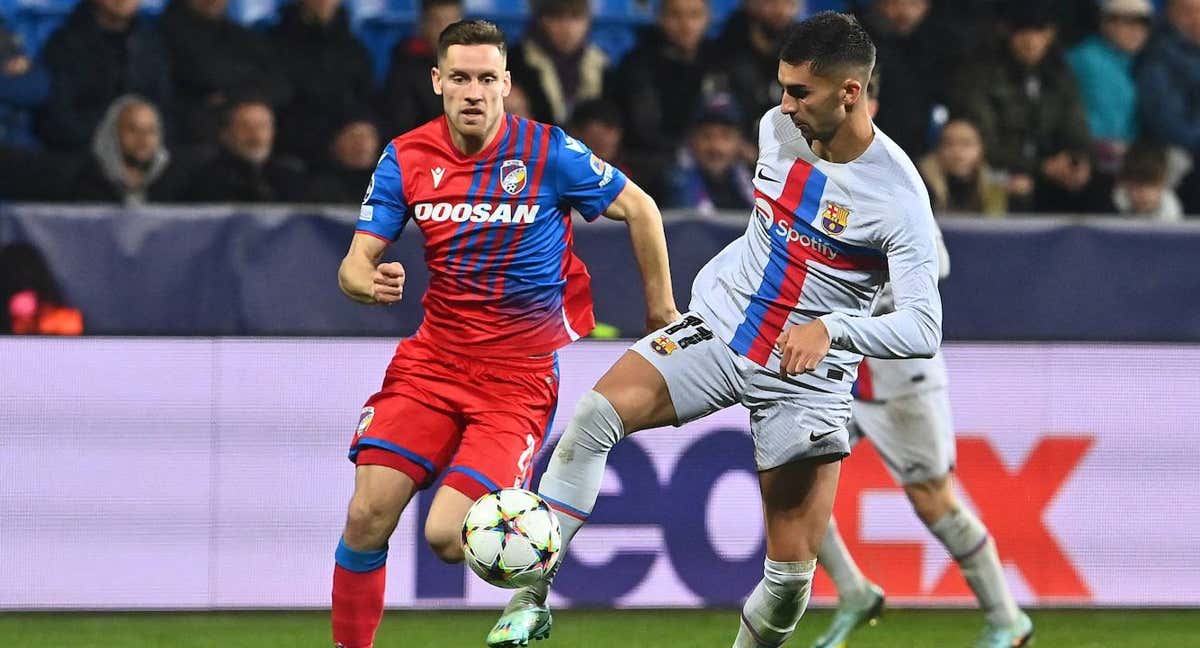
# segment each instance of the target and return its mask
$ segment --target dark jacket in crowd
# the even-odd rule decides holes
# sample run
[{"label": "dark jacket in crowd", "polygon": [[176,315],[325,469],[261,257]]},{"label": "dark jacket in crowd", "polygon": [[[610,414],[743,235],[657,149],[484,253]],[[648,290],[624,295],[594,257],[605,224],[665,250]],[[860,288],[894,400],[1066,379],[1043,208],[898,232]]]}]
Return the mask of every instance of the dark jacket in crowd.
[{"label": "dark jacket in crowd", "polygon": [[84,158],[70,187],[70,196],[62,198],[73,202],[126,204],[157,203],[169,203],[177,200],[180,192],[183,175],[176,172],[177,166],[164,166],[152,180],[150,185],[140,194],[140,199],[136,202],[130,202],[128,192],[118,186],[109,176],[101,160],[94,155],[89,155]]},{"label": "dark jacket in crowd", "polygon": [[384,138],[391,138],[440,116],[443,111],[443,99],[432,91],[431,68],[437,65],[436,53],[423,38],[415,37],[399,43],[393,49],[387,78],[380,102],[384,113],[381,117]]},{"label": "dark jacket in crowd", "polygon": [[303,165],[296,159],[272,156],[263,165],[254,165],[223,150],[216,157],[202,166],[193,174],[183,194],[183,199],[189,202],[225,202],[242,203],[301,202],[308,196],[307,181]]},{"label": "dark jacket in crowd", "polygon": [[43,57],[52,77],[51,97],[38,116],[36,132],[47,148],[58,150],[81,150],[86,148],[98,123],[113,100],[124,94],[138,94],[162,108],[171,106],[170,72],[163,43],[153,25],[142,17],[136,17],[125,33],[114,33],[101,30],[96,22],[92,2],[81,0],[58,30],[53,34],[43,50]]},{"label": "dark jacket in crowd", "polygon": [[172,0],[162,15],[161,24],[170,59],[176,98],[181,111],[185,142],[215,142],[218,113],[229,99],[249,95],[264,99],[274,107],[285,105],[291,95],[291,87],[282,66],[266,38],[224,17],[218,20],[208,20],[192,11],[183,0]]},{"label": "dark jacket in crowd", "polygon": [[299,156],[308,161],[316,161],[324,155],[328,142],[346,114],[368,105],[372,88],[372,64],[368,51],[350,30],[347,10],[341,6],[330,23],[324,25],[304,19],[301,4],[292,3],[280,10],[280,22],[270,35],[276,51],[281,53],[282,67],[293,90],[291,101],[279,111],[279,144],[281,151]]},{"label": "dark jacket in crowd", "polygon": [[689,116],[685,107],[701,105],[704,78],[708,69],[708,54],[716,50],[710,42],[702,43],[695,60],[686,60],[682,52],[666,40],[658,27],[647,27],[640,33],[637,45],[623,58],[619,66],[610,70],[610,79],[606,84],[606,93],[621,112],[624,129],[624,146],[636,152],[659,152],[671,156],[682,142],[689,127]]},{"label": "dark jacket in crowd", "polygon": [[1085,111],[1072,73],[1059,50],[1053,49],[1036,69],[1028,70],[1006,55],[979,61],[966,67],[955,86],[961,91],[953,102],[956,112],[973,121],[979,128],[989,164],[998,169],[1009,172],[1036,174],[1043,160],[1064,151],[1087,155],[1090,139]]}]

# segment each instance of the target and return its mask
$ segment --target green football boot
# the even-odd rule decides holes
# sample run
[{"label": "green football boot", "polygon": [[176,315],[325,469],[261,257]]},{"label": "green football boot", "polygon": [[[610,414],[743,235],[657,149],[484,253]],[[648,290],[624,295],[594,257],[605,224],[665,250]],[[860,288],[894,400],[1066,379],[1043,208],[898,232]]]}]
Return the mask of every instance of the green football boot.
[{"label": "green football boot", "polygon": [[882,614],[885,603],[885,596],[883,590],[872,583],[869,587],[870,596],[860,603],[840,603],[829,629],[815,641],[812,648],[844,648],[850,635],[858,628],[865,624],[873,626],[877,623]]},{"label": "green football boot", "polygon": [[530,604],[524,604],[511,609],[507,608],[487,636],[487,645],[491,648],[511,648],[528,645],[533,641],[549,638],[553,621],[549,607]]},{"label": "green football boot", "polygon": [[1015,624],[1008,626],[996,626],[989,624],[975,644],[975,648],[1018,648],[1031,645],[1034,628],[1032,622],[1028,615],[1022,613]]}]

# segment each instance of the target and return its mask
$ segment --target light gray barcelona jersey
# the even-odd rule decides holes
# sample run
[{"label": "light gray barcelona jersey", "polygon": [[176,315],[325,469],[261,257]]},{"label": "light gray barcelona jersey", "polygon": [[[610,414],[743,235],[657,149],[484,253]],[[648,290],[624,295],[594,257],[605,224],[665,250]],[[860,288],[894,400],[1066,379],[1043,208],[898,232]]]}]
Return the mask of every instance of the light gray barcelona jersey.
[{"label": "light gray barcelona jersey", "polygon": [[[879,130],[864,154],[849,163],[837,164],[818,159],[789,117],[774,108],[760,120],[759,157],[755,181],[755,206],[745,234],[726,247],[701,270],[694,283],[691,305],[735,351],[767,369],[778,370],[780,355],[775,341],[785,327],[821,318],[830,332],[832,348],[821,367],[796,379],[813,387],[830,390],[830,379],[841,381],[835,389],[848,392],[862,355],[885,358],[933,356],[941,340],[941,306],[937,289],[938,267],[935,226],[927,193],[914,165],[892,140]],[[883,285],[891,278],[896,308],[886,315],[871,317],[872,308]]]},{"label": "light gray barcelona jersey", "polygon": [[[931,358],[885,359],[867,358],[860,364],[858,378],[854,387],[853,395],[860,400],[873,401],[885,401],[918,393],[944,388],[948,382],[946,367],[943,356],[939,353]],[[872,312],[876,315],[883,315],[894,311],[894,299],[890,284],[886,284]],[[950,273],[950,259],[939,228],[937,238],[939,269],[939,279],[945,279]]]}]

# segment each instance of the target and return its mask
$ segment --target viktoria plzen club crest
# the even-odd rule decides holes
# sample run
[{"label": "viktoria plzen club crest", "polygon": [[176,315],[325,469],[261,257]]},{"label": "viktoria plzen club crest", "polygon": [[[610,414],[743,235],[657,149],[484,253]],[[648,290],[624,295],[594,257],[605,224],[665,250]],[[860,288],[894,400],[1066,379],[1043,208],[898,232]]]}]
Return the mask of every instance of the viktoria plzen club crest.
[{"label": "viktoria plzen club crest", "polygon": [[524,161],[520,160],[506,160],[502,163],[500,172],[501,180],[501,185],[508,194],[513,195],[520,193],[525,187],[527,183],[527,170]]},{"label": "viktoria plzen club crest", "polygon": [[831,201],[827,201],[826,206],[822,213],[822,227],[831,234],[839,234],[844,231],[848,223],[849,209]]}]

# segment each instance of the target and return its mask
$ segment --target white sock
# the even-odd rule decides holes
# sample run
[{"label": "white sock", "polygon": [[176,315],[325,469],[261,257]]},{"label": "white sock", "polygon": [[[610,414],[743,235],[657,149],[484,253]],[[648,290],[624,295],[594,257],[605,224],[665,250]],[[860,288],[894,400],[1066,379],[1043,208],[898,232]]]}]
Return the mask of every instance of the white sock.
[{"label": "white sock", "polygon": [[588,391],[577,404],[573,416],[555,449],[551,461],[541,479],[538,492],[550,505],[559,519],[564,550],[583,525],[594,507],[605,471],[608,455],[612,448],[624,435],[623,423],[609,401],[596,391]]},{"label": "white sock", "polygon": [[[577,403],[573,416],[555,449],[547,469],[541,478],[538,491],[551,507],[560,523],[563,552],[591,513],[599,493],[609,452],[624,435],[623,423],[609,401],[596,391],[589,391]],[[529,605],[544,605],[557,567],[548,580],[522,589],[513,596],[508,609]],[[564,557],[560,556],[558,565],[562,564]]]},{"label": "white sock", "polygon": [[868,597],[870,593],[867,581],[846,547],[833,519],[831,519],[818,554],[818,562],[834,581],[840,601],[855,601]]},{"label": "white sock", "polygon": [[764,577],[750,595],[743,607],[737,636],[732,648],[773,648],[780,645],[790,637],[807,607],[817,560],[797,562],[777,562],[767,558],[764,564]]},{"label": "white sock", "polygon": [[1009,590],[994,542],[980,520],[972,512],[958,506],[929,527],[930,531],[939,539],[959,565],[960,569],[984,612],[988,622],[994,625],[1005,626],[1015,624],[1020,613],[1018,607]]}]

